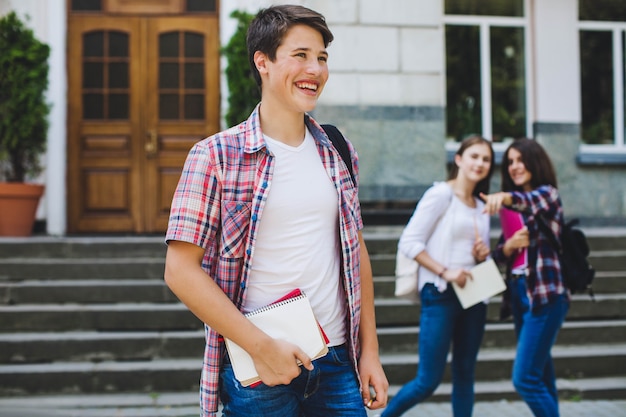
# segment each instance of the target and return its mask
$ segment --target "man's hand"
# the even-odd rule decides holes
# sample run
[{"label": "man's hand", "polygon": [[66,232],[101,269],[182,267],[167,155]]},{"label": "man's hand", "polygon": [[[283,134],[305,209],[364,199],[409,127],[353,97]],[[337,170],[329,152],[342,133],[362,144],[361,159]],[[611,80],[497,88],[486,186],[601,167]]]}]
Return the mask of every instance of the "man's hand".
[{"label": "man's hand", "polygon": [[362,396],[364,404],[368,409],[379,409],[387,406],[389,384],[379,359],[378,355],[363,353],[358,364],[362,388],[363,386]]},{"label": "man's hand", "polygon": [[263,383],[268,386],[287,385],[301,373],[299,362],[308,370],[313,370],[314,366],[310,357],[301,349],[297,345],[268,337],[265,341],[261,342],[258,349],[251,355],[256,369]]}]

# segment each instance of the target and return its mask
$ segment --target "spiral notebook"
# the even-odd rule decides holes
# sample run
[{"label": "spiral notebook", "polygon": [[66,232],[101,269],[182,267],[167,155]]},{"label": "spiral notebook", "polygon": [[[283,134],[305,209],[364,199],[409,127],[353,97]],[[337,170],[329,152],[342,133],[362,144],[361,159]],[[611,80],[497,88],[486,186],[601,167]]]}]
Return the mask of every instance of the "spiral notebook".
[{"label": "spiral notebook", "polygon": [[[299,290],[295,290],[273,303],[244,315],[258,327],[270,336],[276,339],[281,339],[295,344],[305,351],[313,359],[320,358],[328,353],[327,338],[315,317],[309,301],[305,294]],[[243,386],[249,386],[261,382],[251,357],[248,353],[235,343],[225,338],[226,346],[235,376]]]}]

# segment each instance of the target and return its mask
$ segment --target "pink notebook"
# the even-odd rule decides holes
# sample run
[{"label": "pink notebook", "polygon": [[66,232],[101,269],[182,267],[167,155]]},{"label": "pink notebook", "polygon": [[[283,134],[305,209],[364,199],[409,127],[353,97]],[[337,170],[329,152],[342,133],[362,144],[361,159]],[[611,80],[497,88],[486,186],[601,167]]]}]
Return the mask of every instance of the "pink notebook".
[{"label": "pink notebook", "polygon": [[[505,239],[509,238],[517,231],[525,226],[522,215],[521,213],[503,207],[500,212],[500,219],[502,231]],[[519,250],[512,264],[512,270],[526,268],[528,264],[527,251],[525,248]]]}]

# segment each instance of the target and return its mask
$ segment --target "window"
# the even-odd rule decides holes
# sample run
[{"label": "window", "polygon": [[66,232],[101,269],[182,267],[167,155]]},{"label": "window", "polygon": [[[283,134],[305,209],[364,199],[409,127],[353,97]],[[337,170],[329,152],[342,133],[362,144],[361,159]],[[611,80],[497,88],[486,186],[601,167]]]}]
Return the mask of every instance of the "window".
[{"label": "window", "polygon": [[186,5],[186,12],[217,12],[217,7],[216,0],[187,0]]},{"label": "window", "polygon": [[200,34],[189,32],[181,32],[175,31],[159,35],[159,119],[164,120],[202,120],[205,116],[205,108],[204,104],[206,95],[204,59],[205,38]]},{"label": "window", "polygon": [[579,0],[580,35],[581,101],[582,142],[588,145],[607,145],[613,147],[626,148],[625,139],[626,119],[624,102],[626,101],[625,93],[626,62],[625,58],[626,42],[626,10],[620,0]]},{"label": "window", "polygon": [[127,120],[130,116],[130,87],[129,70],[130,66],[129,47],[129,34],[116,31],[94,31],[83,34],[83,78],[82,82],[83,118],[94,120]]},{"label": "window", "polygon": [[71,5],[71,11],[101,11],[102,7],[101,0],[72,0]]},{"label": "window", "polygon": [[456,0],[445,0],[446,85],[447,103],[446,122],[448,140],[460,141],[469,134],[477,133],[496,142],[504,142],[520,136],[532,136],[532,125],[527,115],[532,113],[529,108],[531,102],[529,84],[528,40],[527,19],[524,12],[527,8],[528,0],[518,0],[506,2],[491,0],[472,2]]}]

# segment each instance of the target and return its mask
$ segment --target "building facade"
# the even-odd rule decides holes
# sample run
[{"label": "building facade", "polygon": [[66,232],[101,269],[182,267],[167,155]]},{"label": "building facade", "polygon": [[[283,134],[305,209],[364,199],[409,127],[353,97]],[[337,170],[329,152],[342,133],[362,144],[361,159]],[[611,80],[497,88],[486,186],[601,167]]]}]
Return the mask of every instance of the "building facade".
[{"label": "building facade", "polygon": [[[329,48],[330,78],[314,115],[321,122],[336,124],[355,145],[360,155],[361,199],[365,204],[417,201],[427,186],[446,177],[446,169],[460,138],[476,132],[492,140],[499,156],[513,137],[528,136],[541,142],[555,163],[567,217],[580,217],[585,225],[626,225],[625,57],[626,43],[626,13],[618,0],[488,0],[477,2],[454,0],[313,0],[293,1],[324,13],[336,39]],[[45,173],[38,180],[47,186],[38,214],[50,235],[99,232],[158,233],[164,229],[172,191],[189,144],[222,128],[227,92],[219,50],[230,38],[237,24],[229,16],[234,9],[252,12],[273,2],[234,0],[0,0],[0,15],[13,9],[26,16],[39,39],[51,45],[49,102],[53,103]],[[499,179],[494,177],[493,189],[499,188]]]}]

